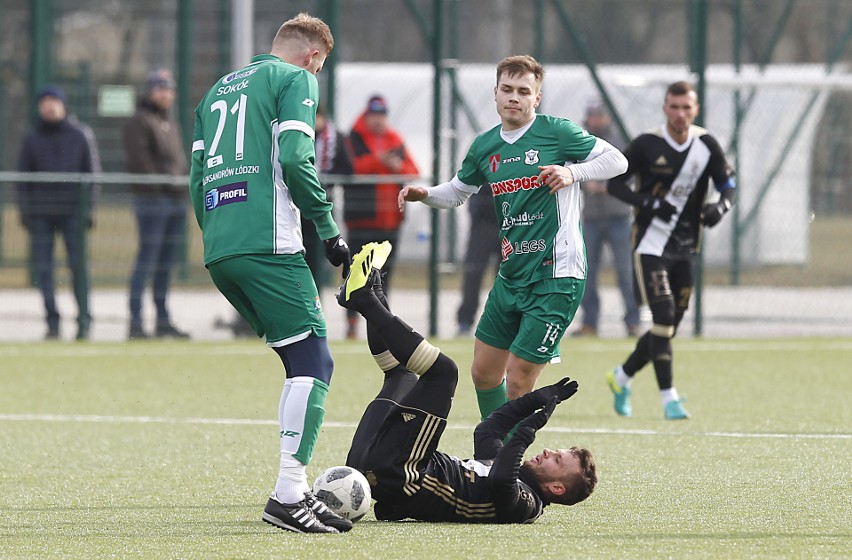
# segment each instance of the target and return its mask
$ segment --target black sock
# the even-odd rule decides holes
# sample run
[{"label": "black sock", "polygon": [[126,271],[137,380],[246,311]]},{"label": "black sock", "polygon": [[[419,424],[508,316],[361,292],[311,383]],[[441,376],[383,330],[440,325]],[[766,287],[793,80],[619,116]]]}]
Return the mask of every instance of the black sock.
[{"label": "black sock", "polygon": [[[358,310],[368,322],[368,328],[373,328],[391,354],[402,364],[406,364],[417,347],[424,339],[421,335],[399,318],[394,315],[380,303],[376,297],[366,297],[358,303]],[[373,349],[371,345],[371,353],[376,354]]]},{"label": "black sock", "polygon": [[658,384],[660,390],[671,389],[673,382],[672,357],[672,348],[671,339],[667,337],[657,336],[651,336],[651,344],[654,367]]},{"label": "black sock", "polygon": [[622,367],[625,373],[628,377],[632,377],[651,360],[650,338],[651,339],[650,330],[638,339],[634,350],[624,363]]}]

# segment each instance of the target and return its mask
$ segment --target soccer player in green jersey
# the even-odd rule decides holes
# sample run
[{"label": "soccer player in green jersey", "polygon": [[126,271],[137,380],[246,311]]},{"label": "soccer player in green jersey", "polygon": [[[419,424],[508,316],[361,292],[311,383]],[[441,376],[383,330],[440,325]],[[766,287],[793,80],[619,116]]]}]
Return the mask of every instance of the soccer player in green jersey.
[{"label": "soccer player in green jersey", "polygon": [[623,155],[606,141],[595,137],[567,119],[535,114],[542,97],[543,68],[534,58],[524,55],[507,57],[498,64],[495,100],[501,124],[479,135],[472,144],[457,175],[448,182],[431,187],[406,186],[399,194],[400,209],[406,201],[421,201],[435,208],[459,207],[484,184],[490,185],[500,226],[502,261],[476,331],[472,374],[482,419],[509,399],[515,399],[531,391],[545,364],[559,356],[559,342],[575,314],[583,295],[586,272],[586,257],[580,225],[580,181],[605,180],[625,172],[627,163]]},{"label": "soccer player in green jersey", "polygon": [[280,470],[275,488],[264,510],[263,521],[294,532],[331,533],[351,529],[351,522],[334,514],[311,494],[305,473],[323,422],[325,400],[334,366],[326,338],[326,326],[317,289],[305,260],[299,213],[313,222],[325,245],[327,260],[348,272],[349,252],[332,217],[332,206],[320,184],[314,164],[314,131],[318,92],[316,76],[333,47],[333,36],[324,21],[301,13],[281,26],[273,41],[270,54],[255,56],[248,65],[217,80],[200,102],[195,112],[190,191],[196,218],[203,232],[204,260],[214,284],[281,359],[287,374],[279,405],[280,441]]}]

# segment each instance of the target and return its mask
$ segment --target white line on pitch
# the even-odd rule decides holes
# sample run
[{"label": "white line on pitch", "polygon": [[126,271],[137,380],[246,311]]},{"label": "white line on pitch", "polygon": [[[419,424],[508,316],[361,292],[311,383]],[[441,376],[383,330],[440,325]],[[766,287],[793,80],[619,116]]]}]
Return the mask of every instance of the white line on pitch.
[{"label": "white line on pitch", "polygon": [[[196,355],[200,353],[207,356],[254,355],[263,352],[263,343],[259,342],[255,345],[241,344],[224,341],[221,345],[205,341],[197,344],[179,344],[172,346],[165,344],[149,344],[144,342],[135,344],[125,344],[121,343],[86,346],[78,345],[67,345],[63,347],[53,347],[42,345],[14,345],[0,344],[0,357],[24,357],[28,356],[84,358],[102,356],[148,356],[158,359],[169,356]],[[686,339],[678,342],[685,351],[694,352],[742,352],[765,351],[810,352],[815,350],[832,351],[852,351],[852,340],[841,340],[821,341],[817,339],[801,341],[792,340],[783,342],[737,341],[718,341],[708,340],[696,341]],[[343,346],[333,343],[332,354],[337,355],[347,355],[368,354],[366,347],[356,346]],[[611,345],[591,344],[583,348],[584,352],[600,353],[614,351]],[[456,344],[456,340],[445,340],[440,343],[450,348]]]},{"label": "white line on pitch", "polygon": [[[45,422],[61,422],[72,423],[76,422],[101,423],[177,424],[232,425],[278,425],[277,420],[223,418],[136,416],[34,414],[0,414],[0,421]],[[735,432],[664,432],[652,430],[632,429],[582,428],[559,427],[546,427],[545,431],[564,433],[612,435],[663,436],[775,439],[791,439],[852,440],[852,434],[808,433],[757,433]],[[323,428],[341,428],[354,429],[357,425],[350,423],[328,421],[323,423]],[[474,426],[466,425],[454,425],[447,428],[458,430],[473,430]]]}]

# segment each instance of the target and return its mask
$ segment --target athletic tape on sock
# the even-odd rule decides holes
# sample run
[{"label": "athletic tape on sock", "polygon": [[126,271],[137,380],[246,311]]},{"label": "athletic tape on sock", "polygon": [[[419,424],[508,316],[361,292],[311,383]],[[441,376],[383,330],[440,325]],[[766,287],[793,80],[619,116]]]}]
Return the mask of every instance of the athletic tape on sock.
[{"label": "athletic tape on sock", "polygon": [[379,354],[373,356],[377,364],[384,373],[391,370],[398,366],[400,362],[393,356],[389,350],[387,350]]},{"label": "athletic tape on sock", "polygon": [[414,351],[408,361],[406,367],[417,375],[421,375],[427,371],[434,363],[440,354],[440,349],[432,345],[424,339],[420,343]]},{"label": "athletic tape on sock", "polygon": [[671,325],[663,325],[655,324],[651,327],[650,331],[652,335],[668,338],[674,337],[675,327]]}]

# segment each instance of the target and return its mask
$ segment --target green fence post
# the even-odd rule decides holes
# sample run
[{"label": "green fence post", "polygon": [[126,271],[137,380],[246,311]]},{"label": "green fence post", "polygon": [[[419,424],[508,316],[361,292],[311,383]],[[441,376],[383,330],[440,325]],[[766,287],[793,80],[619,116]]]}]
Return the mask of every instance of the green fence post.
[{"label": "green fence post", "polygon": [[[5,203],[7,188],[5,188],[3,183],[0,183],[0,265],[2,265],[4,260],[3,227],[4,221]],[[6,123],[9,122],[6,115],[6,109],[7,105],[6,96],[6,92],[7,88],[0,88],[0,122]],[[5,135],[0,135],[0,169],[5,164],[6,158],[6,140]],[[6,65],[0,66],[0,73],[6,73]],[[9,183],[10,186],[8,190],[12,190],[16,187],[13,183]]]},{"label": "green fence post", "polygon": [[[690,66],[691,71],[697,74],[698,80],[696,91],[699,101],[703,105],[695,121],[696,125],[701,126],[706,122],[704,105],[706,89],[705,75],[706,63],[707,28],[707,0],[692,0],[690,4]],[[699,337],[703,332],[703,287],[704,275],[703,256],[699,245],[696,257],[695,278],[695,305],[694,334]]]},{"label": "green fence post", "polygon": [[[444,0],[433,0],[433,31],[431,39],[434,74],[433,89],[433,157],[432,176],[433,180],[436,184],[441,173],[441,112],[442,68],[443,16]],[[440,220],[439,210],[431,208],[431,233],[429,262],[430,266],[430,296],[429,329],[430,336],[436,336],[438,329],[438,296],[440,279],[438,272],[438,259]]]},{"label": "green fence post", "polygon": [[[52,31],[53,21],[53,0],[34,0],[31,4],[31,27],[32,37],[31,46],[32,52],[30,68],[30,99],[34,99],[36,92],[52,79],[52,57],[53,35]],[[28,265],[30,285],[35,287],[36,281],[31,251],[28,258]],[[36,103],[31,103],[30,116],[34,118],[38,115]]]},{"label": "green fence post", "polygon": [[89,191],[94,186],[81,181],[77,186],[80,201],[78,205],[78,229],[76,233],[78,248],[76,263],[68,263],[77,271],[76,275],[77,279],[73,287],[76,301],[81,304],[78,313],[78,337],[87,337],[91,319],[89,298],[90,288],[90,283],[88,261],[89,221],[91,199]]},{"label": "green fence post", "polygon": [[[192,30],[191,22],[192,0],[180,0],[177,9],[178,13],[177,42],[177,89],[178,93],[177,108],[177,119],[180,124],[188,162],[191,156],[190,149],[192,140],[194,117],[194,112],[191,106],[190,75],[192,64],[191,58]],[[188,260],[189,228],[185,226],[180,247],[178,276],[185,281],[189,278]],[[191,216],[186,219],[191,222]]]},{"label": "green fence post", "polygon": [[[450,0],[449,7],[448,21],[449,28],[448,33],[449,49],[448,56],[453,62],[452,66],[445,68],[449,78],[451,93],[458,90],[457,74],[457,65],[455,60],[458,56],[458,16],[457,7],[460,0]],[[450,131],[448,162],[451,172],[457,169],[457,162],[456,155],[458,144],[458,107],[455,101],[455,96],[451,94],[450,99],[449,127]],[[458,220],[456,211],[447,215],[449,221],[447,231],[448,235],[447,246],[448,250],[447,257],[447,262],[457,265],[458,257],[456,250],[458,231]]]},{"label": "green fence post", "polygon": [[[741,213],[739,204],[735,204],[732,212],[733,230],[731,242],[731,259],[730,284],[736,286],[740,284],[741,264],[741,248],[742,242],[740,224]],[[740,152],[740,133],[743,117],[742,99],[740,89],[736,88],[734,92],[734,102],[735,112],[734,135],[732,140],[733,148],[734,168],[739,171],[741,165]],[[743,13],[742,0],[737,0],[735,7],[734,44],[734,58],[735,72],[738,76],[741,71],[741,56],[743,36]]]}]

